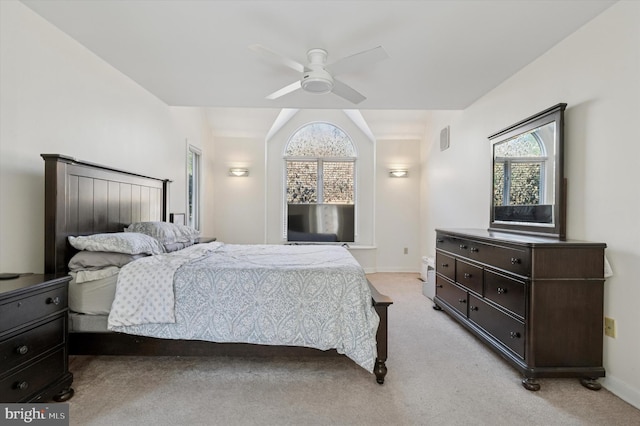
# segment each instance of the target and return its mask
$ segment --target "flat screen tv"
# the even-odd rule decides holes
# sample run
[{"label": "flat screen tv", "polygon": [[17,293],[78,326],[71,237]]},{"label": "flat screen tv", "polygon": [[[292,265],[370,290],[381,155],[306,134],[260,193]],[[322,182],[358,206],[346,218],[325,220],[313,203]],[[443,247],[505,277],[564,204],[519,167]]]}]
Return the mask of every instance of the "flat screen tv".
[{"label": "flat screen tv", "polygon": [[295,242],[319,242],[350,243],[354,242],[355,237],[354,226],[354,205],[342,204],[288,204],[288,219],[287,240]]}]

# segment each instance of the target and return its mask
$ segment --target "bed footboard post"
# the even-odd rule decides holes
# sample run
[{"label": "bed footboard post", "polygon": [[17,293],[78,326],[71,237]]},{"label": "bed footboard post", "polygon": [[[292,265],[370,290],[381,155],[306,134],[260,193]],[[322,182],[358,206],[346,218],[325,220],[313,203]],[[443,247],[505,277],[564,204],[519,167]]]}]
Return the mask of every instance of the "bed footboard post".
[{"label": "bed footboard post", "polygon": [[390,298],[379,293],[369,281],[369,286],[371,290],[373,305],[380,319],[380,321],[376,335],[377,347],[377,356],[374,368],[374,375],[375,373],[377,383],[383,384],[387,371],[386,365],[388,345],[388,306],[392,304],[393,302]]}]

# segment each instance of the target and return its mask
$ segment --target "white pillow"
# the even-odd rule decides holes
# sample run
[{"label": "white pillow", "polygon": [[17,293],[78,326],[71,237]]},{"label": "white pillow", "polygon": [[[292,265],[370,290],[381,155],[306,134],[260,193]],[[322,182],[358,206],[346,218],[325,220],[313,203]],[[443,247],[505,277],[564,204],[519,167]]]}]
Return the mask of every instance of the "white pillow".
[{"label": "white pillow", "polygon": [[200,233],[199,231],[191,227],[184,225],[176,224],[168,222],[138,222],[132,224],[125,228],[125,232],[135,232],[145,234],[154,238],[164,245],[179,243],[192,243],[199,237]]},{"label": "white pillow", "polygon": [[71,237],[67,237],[70,243],[75,249],[82,250],[123,253],[135,255],[138,254],[160,254],[164,252],[163,246],[154,238],[144,234],[129,232],[112,233],[96,234],[87,236]]}]

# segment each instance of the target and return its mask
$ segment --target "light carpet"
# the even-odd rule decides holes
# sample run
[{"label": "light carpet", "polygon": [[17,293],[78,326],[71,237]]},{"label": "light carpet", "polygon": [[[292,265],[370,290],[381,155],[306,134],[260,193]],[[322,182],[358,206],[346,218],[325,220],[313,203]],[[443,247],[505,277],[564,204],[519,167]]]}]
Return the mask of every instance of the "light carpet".
[{"label": "light carpet", "polygon": [[395,301],[389,309],[389,371],[384,385],[378,385],[373,376],[345,357],[307,357],[300,359],[289,357],[143,357],[73,356],[70,363],[76,393],[70,403],[70,425],[432,425],[640,425],[640,412],[605,389],[595,392],[582,387],[577,379],[540,379],[541,391],[529,392],[521,386],[519,373],[443,312],[433,310],[431,301],[422,295],[422,284],[417,274],[379,273],[367,276],[375,286]]}]

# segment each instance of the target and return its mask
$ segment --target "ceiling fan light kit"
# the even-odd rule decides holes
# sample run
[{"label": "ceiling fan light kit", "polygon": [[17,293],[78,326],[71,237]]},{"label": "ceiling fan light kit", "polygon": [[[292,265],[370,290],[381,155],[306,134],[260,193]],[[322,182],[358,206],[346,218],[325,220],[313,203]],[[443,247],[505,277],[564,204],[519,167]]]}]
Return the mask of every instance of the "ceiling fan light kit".
[{"label": "ceiling fan light kit", "polygon": [[323,70],[313,71],[304,74],[301,81],[301,85],[302,89],[309,93],[320,94],[325,94],[331,92],[334,86],[333,79],[329,73]]}]

